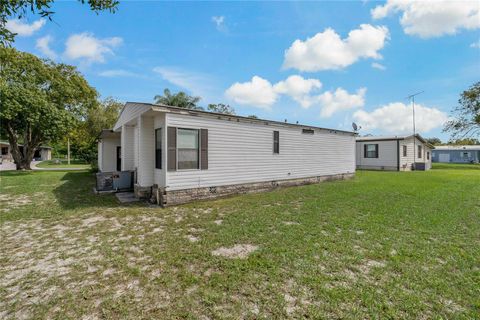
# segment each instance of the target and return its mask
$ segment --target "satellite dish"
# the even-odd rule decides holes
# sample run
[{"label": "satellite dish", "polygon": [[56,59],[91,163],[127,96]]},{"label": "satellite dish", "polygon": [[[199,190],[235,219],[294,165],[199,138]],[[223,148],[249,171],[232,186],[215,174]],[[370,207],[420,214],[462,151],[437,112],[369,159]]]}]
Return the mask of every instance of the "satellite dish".
[{"label": "satellite dish", "polygon": [[358,127],[356,123],[354,122],[352,122],[352,127],[355,132],[358,130]]}]

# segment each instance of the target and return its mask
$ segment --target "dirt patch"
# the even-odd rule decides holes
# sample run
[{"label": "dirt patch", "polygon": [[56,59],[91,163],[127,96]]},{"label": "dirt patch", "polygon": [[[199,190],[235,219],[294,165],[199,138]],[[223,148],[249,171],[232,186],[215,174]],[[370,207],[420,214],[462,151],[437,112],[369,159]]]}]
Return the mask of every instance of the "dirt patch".
[{"label": "dirt patch", "polygon": [[211,252],[213,256],[220,256],[232,259],[244,259],[246,258],[252,253],[258,249],[258,246],[253,245],[249,244],[239,244],[232,247],[226,248],[228,247],[222,247]]},{"label": "dirt patch", "polygon": [[285,221],[282,223],[289,226],[294,225],[301,225],[297,222],[287,221]]}]

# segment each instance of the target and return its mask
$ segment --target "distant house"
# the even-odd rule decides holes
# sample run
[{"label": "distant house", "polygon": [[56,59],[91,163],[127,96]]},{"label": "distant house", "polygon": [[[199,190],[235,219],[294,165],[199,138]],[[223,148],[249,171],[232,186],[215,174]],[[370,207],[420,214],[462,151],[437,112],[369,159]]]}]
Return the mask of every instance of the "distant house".
[{"label": "distant house", "polygon": [[357,137],[356,142],[356,169],[380,170],[403,171],[409,171],[413,169],[420,170],[429,170],[431,167],[431,155],[433,147],[427,141],[417,134],[414,139],[414,135],[396,136],[375,136]]},{"label": "distant house", "polygon": [[[244,193],[268,190],[280,186],[298,185],[336,179],[345,179],[355,176],[355,134],[351,132],[324,128],[201,111],[144,103],[129,103],[125,105],[113,130],[103,131],[99,141],[99,166],[101,171],[106,174],[110,171],[134,171],[134,193],[141,198],[152,198],[162,205],[168,205],[238,193]],[[122,175],[113,173],[114,178]]]},{"label": "distant house", "polygon": [[480,163],[480,145],[447,145],[445,146],[437,146],[432,152],[432,158],[433,162],[452,163]]},{"label": "distant house", "polygon": [[[47,160],[51,160],[51,147],[45,146],[41,146],[35,150],[34,156],[34,160],[43,161]],[[12,158],[10,143],[5,141],[0,141],[1,154],[2,160],[11,161],[13,161],[13,156]],[[19,146],[21,153],[23,149],[23,145],[19,145]]]}]

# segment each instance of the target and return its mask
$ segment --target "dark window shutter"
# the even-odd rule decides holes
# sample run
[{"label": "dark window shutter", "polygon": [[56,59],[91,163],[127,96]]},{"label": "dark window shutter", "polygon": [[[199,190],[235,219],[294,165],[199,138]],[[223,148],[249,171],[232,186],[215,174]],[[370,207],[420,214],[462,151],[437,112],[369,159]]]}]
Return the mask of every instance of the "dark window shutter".
[{"label": "dark window shutter", "polygon": [[167,132],[167,170],[170,171],[176,171],[176,165],[177,161],[176,156],[177,136],[176,127],[168,127]]},{"label": "dark window shutter", "polygon": [[200,154],[200,169],[203,170],[207,170],[208,168],[208,129],[201,129],[200,132],[200,149],[201,147]]},{"label": "dark window shutter", "polygon": [[375,146],[376,158],[380,157],[379,156],[379,146],[377,143]]},{"label": "dark window shutter", "polygon": [[274,131],[273,144],[273,151],[275,154],[279,154],[279,131]]},{"label": "dark window shutter", "polygon": [[367,158],[367,144],[364,144],[364,158]]}]

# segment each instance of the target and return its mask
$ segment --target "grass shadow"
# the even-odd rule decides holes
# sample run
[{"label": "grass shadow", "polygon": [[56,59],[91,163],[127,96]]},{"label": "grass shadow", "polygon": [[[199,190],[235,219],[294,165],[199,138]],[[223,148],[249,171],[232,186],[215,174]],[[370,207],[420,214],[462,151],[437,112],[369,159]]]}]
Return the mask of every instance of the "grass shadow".
[{"label": "grass shadow", "polygon": [[71,172],[66,172],[61,179],[62,183],[57,187],[53,189],[53,193],[59,205],[64,209],[75,209],[93,207],[109,207],[120,206],[120,204],[115,197],[114,194],[98,195],[94,194],[93,189],[95,185],[95,177],[93,173],[85,171],[73,171]]}]

